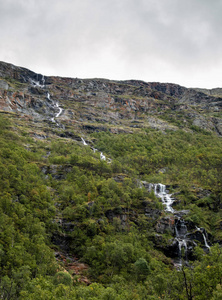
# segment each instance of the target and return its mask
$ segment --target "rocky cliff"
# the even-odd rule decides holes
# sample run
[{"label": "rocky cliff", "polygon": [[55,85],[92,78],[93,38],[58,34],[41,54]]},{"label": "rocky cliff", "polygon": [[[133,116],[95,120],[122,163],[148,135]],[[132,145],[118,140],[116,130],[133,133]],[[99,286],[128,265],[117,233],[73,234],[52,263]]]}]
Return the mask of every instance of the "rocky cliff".
[{"label": "rocky cliff", "polygon": [[119,81],[100,79],[84,79],[72,78],[50,77],[39,74],[24,68],[15,66],[4,62],[0,62],[0,109],[4,111],[17,113],[22,116],[38,121],[52,122],[56,116],[59,125],[70,125],[89,132],[95,131],[108,130],[117,133],[123,131],[131,132],[142,127],[147,127],[156,128],[162,130],[177,130],[178,128],[186,130],[202,130],[212,131],[219,135],[222,135],[222,117],[221,113],[222,103],[222,89],[219,88],[211,90],[186,88],[175,84],[154,82],[150,83],[135,80]]}]

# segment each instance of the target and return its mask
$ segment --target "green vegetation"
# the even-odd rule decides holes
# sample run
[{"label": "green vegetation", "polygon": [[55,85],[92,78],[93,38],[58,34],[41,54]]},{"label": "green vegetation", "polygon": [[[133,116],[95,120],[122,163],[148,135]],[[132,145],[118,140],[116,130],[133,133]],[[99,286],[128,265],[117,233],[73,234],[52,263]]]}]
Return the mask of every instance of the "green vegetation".
[{"label": "green vegetation", "polygon": [[[94,142],[93,146],[103,152],[112,162],[101,160],[98,151],[94,153],[91,148],[75,140],[52,136],[43,140],[31,138],[28,121],[16,120],[12,114],[8,117],[0,114],[0,284],[0,299],[92,299],[122,299],[175,299],[216,300],[222,297],[221,275],[222,267],[222,256],[221,249],[217,242],[222,243],[221,229],[222,219],[221,207],[222,203],[222,140],[215,135],[197,130],[186,132],[182,130],[162,132],[150,129],[140,129],[137,134],[122,133],[117,135],[106,132],[93,133],[86,138]],[[156,225],[161,217],[167,215],[161,203],[154,194],[141,185],[141,181],[156,183],[159,182],[170,185],[171,192],[177,192],[178,203],[176,208],[189,210],[186,220],[206,229],[211,236],[211,242],[215,244],[207,255],[199,246],[195,250],[195,260],[180,270],[174,267],[170,258],[164,254],[163,248],[173,236],[171,232],[156,234]],[[145,215],[144,210],[145,205],[152,211],[152,215]],[[75,267],[75,262],[84,267],[80,273]],[[155,242],[159,237],[160,243]]]}]

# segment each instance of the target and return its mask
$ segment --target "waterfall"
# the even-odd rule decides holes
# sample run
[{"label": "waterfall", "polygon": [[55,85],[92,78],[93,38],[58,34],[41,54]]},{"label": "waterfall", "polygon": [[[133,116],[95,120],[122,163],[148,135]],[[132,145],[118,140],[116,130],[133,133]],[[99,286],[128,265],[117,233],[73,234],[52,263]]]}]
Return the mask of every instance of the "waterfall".
[{"label": "waterfall", "polygon": [[[60,112],[56,113],[55,117],[52,117],[51,120],[53,122],[58,124],[56,125],[60,125],[55,121],[55,118],[58,118],[61,114],[63,110],[59,105],[58,102],[55,104],[52,105],[57,109],[59,109],[59,111]],[[47,99],[50,101],[52,101],[50,97],[51,97],[49,92],[47,92]]]},{"label": "waterfall", "polygon": [[41,78],[42,85],[39,80],[38,82],[38,73],[37,76],[37,80],[31,79],[32,78],[29,79],[31,83],[34,87],[44,88],[45,86],[45,79],[43,74],[42,76],[42,80]]},{"label": "waterfall", "polygon": [[32,85],[35,87],[38,86],[36,87],[41,87],[40,83],[38,82],[40,81],[36,81],[32,79],[30,79]]},{"label": "waterfall", "polygon": [[[182,265],[182,261],[183,259],[185,264],[188,264],[188,256],[193,253],[190,253],[192,245],[196,247],[196,243],[192,240],[196,240],[195,233],[189,233],[185,221],[181,218],[183,211],[175,211],[172,207],[174,200],[171,194],[168,194],[167,190],[165,185],[160,183],[156,184],[148,183],[144,182],[144,185],[148,187],[149,193],[153,190],[156,196],[160,198],[165,207],[165,211],[174,215],[175,225],[174,224],[175,234],[175,241],[172,245],[176,248],[177,258],[174,258],[174,265],[180,269]],[[202,243],[204,242],[205,248],[210,249],[210,247],[207,242],[207,238],[206,233],[204,228],[200,228],[196,227],[197,230],[201,233],[203,238]],[[190,238],[193,234],[194,238]]]},{"label": "waterfall", "polygon": [[[52,117],[51,120],[53,123],[57,123],[58,126],[60,124],[56,122],[55,119],[56,118],[58,118],[61,114],[63,110],[59,105],[58,103],[52,105],[57,109],[59,109],[59,111],[60,112],[56,113],[55,117]],[[52,101],[50,97],[50,93],[48,91],[47,94],[47,99],[50,101]]]},{"label": "waterfall", "polygon": [[[179,258],[181,266],[182,264],[181,260],[184,256],[186,262],[187,260],[187,244],[185,239],[181,240],[178,240],[179,257]],[[182,250],[182,249],[184,249],[184,254]]]},{"label": "waterfall", "polygon": [[[187,261],[187,237],[186,239],[187,231],[187,227],[184,220],[179,218],[175,224],[175,229],[176,239],[178,242],[178,247],[179,265],[182,265],[181,259],[184,257],[185,261]],[[182,253],[182,248],[184,249],[184,253]]]},{"label": "waterfall", "polygon": [[206,236],[204,232],[204,231],[203,227],[202,229],[198,227],[195,228],[200,232],[201,232],[201,233],[203,237],[204,243],[206,248],[210,249],[210,247],[208,243],[207,242]]},{"label": "waterfall", "polygon": [[187,252],[187,245],[186,240],[178,240],[179,246],[180,255],[179,253],[180,258],[182,258],[182,249],[183,247],[185,251],[184,255],[186,258]]},{"label": "waterfall", "polygon": [[154,192],[156,196],[157,194],[157,185],[155,183],[154,188]]},{"label": "waterfall", "polygon": [[[51,97],[50,99],[51,96],[49,92],[48,91],[46,96],[49,101],[51,101]],[[54,116],[53,118],[52,116],[51,121],[54,123],[56,123]]]},{"label": "waterfall", "polygon": [[60,104],[56,103],[56,108],[60,109],[59,110],[59,111],[56,115],[55,117],[58,118],[61,114],[63,110],[59,105]]},{"label": "waterfall", "polygon": [[168,212],[169,212],[173,213],[174,211],[173,207],[172,209],[172,204],[174,201],[174,200],[171,196],[171,194],[167,194],[166,190],[166,186],[162,184],[158,183],[159,184],[154,184],[154,192],[157,197],[161,199],[162,203],[164,204],[166,208],[164,209]]},{"label": "waterfall", "polygon": [[83,143],[83,145],[88,145],[82,137],[81,138],[81,139]]},{"label": "waterfall", "polygon": [[101,151],[100,156],[101,161],[102,160],[106,160],[106,158]]},{"label": "waterfall", "polygon": [[[38,80],[35,80],[31,78],[29,78],[29,80],[34,87],[45,88],[45,78],[43,74],[42,77],[40,81],[38,79],[38,74],[36,75],[37,79]],[[51,118],[51,120],[54,124],[55,122],[57,126],[61,126],[60,125],[59,123],[55,121],[55,118],[58,118],[61,114],[63,110],[59,105],[59,103],[55,103],[57,104],[53,104],[54,107],[59,110],[54,117]],[[46,96],[49,101],[52,101],[51,98],[50,94],[51,93],[47,92]]]},{"label": "waterfall", "polygon": [[[175,224],[175,236],[176,234],[175,240],[177,241],[178,247],[178,259],[175,260],[176,264],[180,268],[182,265],[182,259],[184,259],[186,263],[187,261],[187,237],[186,239],[187,231],[187,227],[184,220],[179,217],[176,223]],[[171,213],[175,215],[176,211],[172,208],[172,205],[174,201],[171,194],[168,194],[166,190],[166,186],[163,184],[160,183],[156,184],[149,184],[149,192],[153,189],[156,196],[161,199],[161,200],[165,207],[165,211]]]},{"label": "waterfall", "polygon": [[[101,152],[100,153],[100,159],[102,160],[106,160],[106,156]],[[83,145],[87,146],[88,145],[85,140],[81,137],[81,138]],[[93,147],[92,148],[93,152],[95,153],[95,152],[99,150]],[[109,163],[111,163],[112,161],[109,157],[107,161]]]},{"label": "waterfall", "polygon": [[205,246],[206,247],[209,249],[210,249],[210,247],[207,242],[205,234],[202,232],[203,238],[204,238]]}]

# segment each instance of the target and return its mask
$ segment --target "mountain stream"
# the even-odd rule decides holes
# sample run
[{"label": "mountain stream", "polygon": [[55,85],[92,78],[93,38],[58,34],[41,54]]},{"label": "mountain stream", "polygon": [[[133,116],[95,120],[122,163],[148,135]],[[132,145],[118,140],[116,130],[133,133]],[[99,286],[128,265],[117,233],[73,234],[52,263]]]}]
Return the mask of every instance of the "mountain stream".
[{"label": "mountain stream", "polygon": [[175,200],[172,196],[172,194],[169,194],[167,190],[165,185],[159,183],[157,184],[149,184],[149,191],[153,190],[156,196],[160,198],[165,207],[165,211],[168,213],[173,214],[175,222],[174,227],[174,235],[175,233],[174,243],[177,248],[176,252],[178,257],[174,260],[174,264],[179,267],[181,267],[183,263],[188,265],[188,251],[192,250],[192,248],[197,244],[194,242],[197,232],[201,240],[204,245],[204,249],[209,251],[210,247],[207,242],[207,238],[205,229],[196,227],[196,233],[189,233],[186,225],[186,221],[182,217],[182,215],[188,213],[185,211],[177,211],[172,208],[172,204],[173,204]]},{"label": "mountain stream", "polygon": [[[106,161],[106,159],[108,163],[111,163],[113,161],[109,158],[107,159],[105,155],[104,156],[103,152],[100,152],[100,159]],[[85,140],[81,137],[81,138],[83,145],[88,146],[88,145]],[[99,151],[97,149],[92,147],[93,152],[96,153],[94,152]]]},{"label": "mountain stream", "polygon": [[[55,122],[58,127],[59,125],[59,123],[54,119],[57,118],[61,115],[61,114],[63,110],[59,105],[59,103],[57,102],[55,103],[51,98],[51,96],[49,92],[47,91],[46,97],[50,104],[48,104],[53,110],[57,110],[58,111],[51,119],[51,120],[54,124]],[[43,90],[46,86],[45,83],[45,79],[44,75],[40,75],[42,76],[41,80],[38,80],[38,73],[37,76],[37,80],[31,79],[30,80],[31,84],[35,87],[42,88]]]}]

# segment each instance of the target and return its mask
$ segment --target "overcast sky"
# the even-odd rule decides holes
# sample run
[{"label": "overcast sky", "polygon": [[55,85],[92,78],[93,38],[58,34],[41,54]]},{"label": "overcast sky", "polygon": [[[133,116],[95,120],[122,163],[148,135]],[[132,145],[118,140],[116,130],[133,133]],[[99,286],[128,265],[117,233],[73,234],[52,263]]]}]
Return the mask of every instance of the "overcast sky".
[{"label": "overcast sky", "polygon": [[176,83],[188,87],[203,87],[207,88],[222,87],[222,0],[0,0],[0,60],[18,65],[46,75],[50,75],[85,78],[103,78],[120,80],[131,79],[139,79],[150,82],[152,81]]}]

